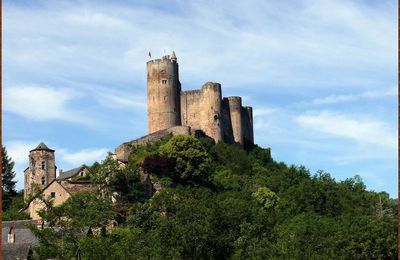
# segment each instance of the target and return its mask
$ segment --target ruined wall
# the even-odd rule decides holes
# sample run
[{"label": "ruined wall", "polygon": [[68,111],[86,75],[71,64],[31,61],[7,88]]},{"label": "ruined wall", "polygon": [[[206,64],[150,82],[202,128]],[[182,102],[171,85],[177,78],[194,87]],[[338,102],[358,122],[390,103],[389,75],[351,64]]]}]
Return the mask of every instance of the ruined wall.
[{"label": "ruined wall", "polygon": [[53,150],[31,150],[29,156],[29,165],[28,169],[24,173],[25,177],[24,186],[24,197],[25,199],[34,192],[34,184],[36,184],[42,189],[49,183],[56,178],[55,153]]},{"label": "ruined wall", "polygon": [[176,126],[170,128],[161,130],[150,134],[131,141],[123,143],[115,149],[116,158],[122,161],[127,161],[128,159],[129,154],[133,146],[137,146],[144,145],[148,143],[153,143],[158,141],[170,135],[176,135],[180,134],[185,135],[192,135],[192,132],[190,127],[186,126]]},{"label": "ruined wall", "polygon": [[147,92],[148,115],[148,132],[151,133],[178,125],[181,125],[180,98],[180,93],[181,89],[178,72],[178,63],[176,62],[176,58],[171,58],[165,55],[162,59],[158,59],[147,62],[147,86],[148,94]]},{"label": "ruined wall", "polygon": [[190,126],[193,130],[197,130],[201,129],[202,125],[201,106],[202,106],[203,94],[201,90],[194,90],[188,91],[181,92],[180,101],[181,99],[181,119],[182,125]]}]

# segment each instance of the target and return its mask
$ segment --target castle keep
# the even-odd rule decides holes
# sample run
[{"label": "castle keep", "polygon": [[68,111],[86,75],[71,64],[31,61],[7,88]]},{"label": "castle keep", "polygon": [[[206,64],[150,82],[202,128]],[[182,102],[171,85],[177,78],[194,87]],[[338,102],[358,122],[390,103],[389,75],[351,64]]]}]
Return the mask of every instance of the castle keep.
[{"label": "castle keep", "polygon": [[230,97],[222,97],[221,83],[207,82],[199,90],[182,91],[181,84],[179,80],[179,71],[177,59],[174,51],[171,55],[166,55],[159,59],[151,60],[147,62],[147,94],[148,116],[148,135],[140,138],[120,145],[115,152],[118,159],[123,160],[127,160],[130,145],[140,145],[149,142],[155,141],[170,134],[176,134],[205,135],[210,137],[216,141],[224,141],[228,143],[237,144],[246,149],[251,148],[254,144],[252,107],[243,107],[241,97],[234,96]]},{"label": "castle keep", "polygon": [[253,134],[253,128],[252,107],[242,107],[242,101],[240,97],[222,97],[221,85],[219,83],[207,82],[198,90],[182,91],[179,79],[179,72],[177,60],[175,53],[173,52],[172,56],[167,55],[160,59],[152,60],[147,62],[147,85],[148,93],[147,97],[148,107],[148,128],[149,134],[176,126],[189,126],[193,131],[200,130],[217,142],[222,140],[229,143],[236,143],[242,146],[249,146],[254,143]]}]

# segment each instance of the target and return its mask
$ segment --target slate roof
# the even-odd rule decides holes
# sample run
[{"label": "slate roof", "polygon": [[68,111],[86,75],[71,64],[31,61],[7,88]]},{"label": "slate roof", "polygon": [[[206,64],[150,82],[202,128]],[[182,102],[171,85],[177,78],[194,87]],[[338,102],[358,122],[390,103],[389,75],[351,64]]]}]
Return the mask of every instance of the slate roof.
[{"label": "slate roof", "polygon": [[47,147],[47,145],[45,145],[42,141],[36,148],[30,151],[30,152],[40,150],[44,150],[53,152],[55,151]]},{"label": "slate roof", "polygon": [[95,187],[90,181],[86,182],[74,182],[65,181],[61,182],[60,181],[60,185],[69,193],[72,194],[80,192],[90,192],[95,190]]},{"label": "slate roof", "polygon": [[74,177],[76,175],[85,168],[89,168],[85,165],[80,165],[82,166],[60,173],[62,174],[55,179],[60,180],[65,180]]},{"label": "slate roof", "polygon": [[[37,244],[37,240],[34,235],[29,228],[26,227],[27,224],[35,224],[35,221],[31,220],[21,220],[17,221],[2,221],[2,256],[4,260],[15,259],[27,259],[29,253],[32,246],[33,245]],[[8,243],[8,234],[12,226],[14,229],[15,239],[15,243]]]}]

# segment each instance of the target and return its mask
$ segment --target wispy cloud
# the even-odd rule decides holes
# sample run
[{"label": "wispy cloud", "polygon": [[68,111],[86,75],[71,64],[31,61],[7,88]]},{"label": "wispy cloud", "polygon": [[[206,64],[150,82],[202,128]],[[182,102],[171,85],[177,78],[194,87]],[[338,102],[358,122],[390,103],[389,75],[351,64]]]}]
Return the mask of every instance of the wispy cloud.
[{"label": "wispy cloud", "polygon": [[4,110],[29,119],[38,121],[55,120],[62,120],[81,123],[88,121],[80,112],[68,105],[69,102],[81,96],[80,93],[73,89],[67,88],[58,88],[34,85],[30,85],[26,86],[11,86],[4,89]]},{"label": "wispy cloud", "polygon": [[321,111],[323,112],[310,113],[306,113],[297,117],[296,120],[299,125],[304,128],[318,134],[322,134],[345,138],[358,142],[382,146],[393,149],[397,147],[397,135],[396,130],[386,123],[367,118],[360,118],[350,117],[346,115],[329,111]]},{"label": "wispy cloud", "polygon": [[64,149],[60,149],[58,152],[61,160],[73,166],[73,165],[78,166],[84,164],[91,165],[93,162],[103,160],[107,154],[109,150],[105,148],[91,148],[89,149],[85,149],[74,152],[69,151]]},{"label": "wispy cloud", "polygon": [[298,106],[300,105],[304,106],[311,105],[328,105],[340,103],[347,102],[355,101],[365,99],[373,99],[389,97],[393,97],[398,95],[397,90],[397,88],[393,87],[394,88],[389,88],[381,90],[374,90],[366,91],[362,93],[358,94],[336,95],[331,95],[324,97],[314,99],[310,101],[303,101],[295,104],[294,106]]},{"label": "wispy cloud", "polygon": [[146,101],[147,99],[143,92],[143,94],[141,95],[133,95],[122,92],[118,93],[108,91],[106,92],[102,92],[95,94],[96,97],[98,102],[102,105],[106,107],[113,108],[125,108],[132,109],[141,110],[145,111],[147,109],[147,105]]},{"label": "wispy cloud", "polygon": [[[19,66],[27,70],[41,71],[40,75],[47,76],[79,77],[85,80],[96,80],[100,77],[104,81],[124,84],[133,79],[143,81],[147,51],[151,48],[156,56],[160,56],[165,48],[169,53],[175,48],[182,70],[182,81],[187,88],[197,87],[208,80],[221,82],[225,88],[239,88],[244,85],[255,89],[262,85],[268,88],[274,85],[292,89],[293,84],[304,86],[310,89],[331,87],[334,78],[336,87],[364,88],[375,82],[364,78],[365,72],[387,73],[387,67],[397,64],[391,53],[396,50],[395,12],[389,15],[384,9],[353,2],[338,1],[299,1],[294,12],[293,5],[276,2],[253,1],[251,5],[246,1],[238,1],[231,5],[227,13],[226,3],[174,2],[174,11],[157,9],[152,5],[139,5],[134,8],[124,8],[117,3],[107,2],[96,4],[88,2],[79,4],[62,1],[43,4],[40,8],[20,8],[10,2],[5,5],[6,11],[5,29],[8,36],[5,43],[6,53],[11,58],[6,60],[5,66]],[[32,17],[29,31],[22,21],[27,17]],[[312,80],[308,77],[310,70],[315,72]]]}]

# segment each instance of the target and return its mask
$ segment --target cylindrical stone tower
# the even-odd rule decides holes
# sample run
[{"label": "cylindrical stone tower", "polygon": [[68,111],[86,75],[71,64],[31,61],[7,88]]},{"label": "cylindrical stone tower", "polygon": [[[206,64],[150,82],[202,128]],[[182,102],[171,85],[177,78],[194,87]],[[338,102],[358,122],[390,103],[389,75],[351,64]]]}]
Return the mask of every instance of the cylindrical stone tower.
[{"label": "cylindrical stone tower", "polygon": [[179,80],[178,69],[178,65],[175,53],[173,53],[171,57],[169,55],[165,56],[161,59],[152,60],[147,62],[147,85],[148,123],[148,134],[161,130],[176,126],[181,124],[180,107],[180,96],[181,86]]},{"label": "cylindrical stone tower", "polygon": [[245,107],[249,121],[248,126],[249,137],[251,144],[254,144],[254,137],[253,120],[253,111],[252,107],[246,106],[248,107]]},{"label": "cylindrical stone tower", "polygon": [[218,83],[208,82],[202,86],[202,90],[203,98],[203,102],[201,110],[202,116],[202,126],[203,130],[207,135],[211,137],[217,142],[223,140],[222,129],[222,116],[221,118],[222,112],[222,103],[221,85]]},{"label": "cylindrical stone tower", "polygon": [[36,148],[30,151],[29,158],[29,168],[25,171],[24,194],[24,198],[27,199],[29,195],[33,195],[35,185],[42,189],[48,184],[56,178],[55,154],[54,150],[48,148],[44,143],[40,143]]},{"label": "cylindrical stone tower", "polygon": [[232,97],[228,97],[229,107],[232,126],[233,136],[234,138],[234,142],[239,144],[243,147],[243,138],[242,117],[241,110],[242,104],[241,97],[238,97],[234,96]]}]

